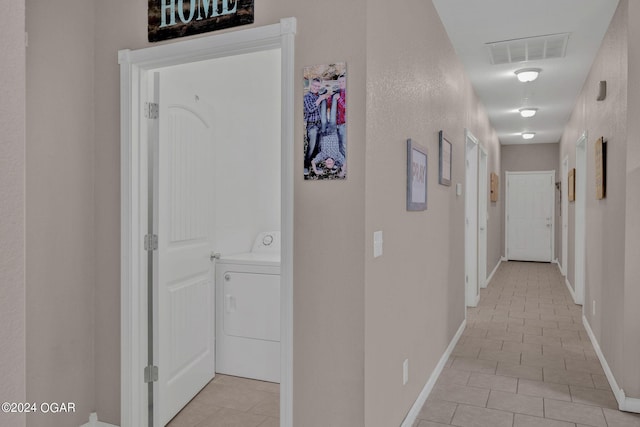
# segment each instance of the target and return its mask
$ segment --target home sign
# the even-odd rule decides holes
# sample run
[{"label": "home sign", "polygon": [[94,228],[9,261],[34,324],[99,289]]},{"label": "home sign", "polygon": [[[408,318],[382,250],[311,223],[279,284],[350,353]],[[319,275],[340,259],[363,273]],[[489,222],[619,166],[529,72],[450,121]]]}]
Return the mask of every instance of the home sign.
[{"label": "home sign", "polygon": [[254,23],[254,0],[148,0],[148,42],[154,42],[208,32],[241,25]]}]

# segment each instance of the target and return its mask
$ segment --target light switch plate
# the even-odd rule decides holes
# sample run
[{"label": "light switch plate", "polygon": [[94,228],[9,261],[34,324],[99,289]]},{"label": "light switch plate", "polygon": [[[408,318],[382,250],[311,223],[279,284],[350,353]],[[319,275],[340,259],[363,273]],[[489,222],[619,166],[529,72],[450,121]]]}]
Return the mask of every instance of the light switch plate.
[{"label": "light switch plate", "polygon": [[374,258],[377,257],[381,256],[383,253],[383,232],[381,231],[375,231],[374,234],[373,242],[374,246],[373,251],[374,249]]}]

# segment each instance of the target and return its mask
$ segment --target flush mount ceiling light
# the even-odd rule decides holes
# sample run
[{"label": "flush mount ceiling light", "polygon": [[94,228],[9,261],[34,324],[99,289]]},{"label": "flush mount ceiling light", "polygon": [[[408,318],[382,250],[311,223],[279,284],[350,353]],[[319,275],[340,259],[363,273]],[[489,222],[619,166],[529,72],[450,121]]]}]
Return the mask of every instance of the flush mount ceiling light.
[{"label": "flush mount ceiling light", "polygon": [[517,77],[520,82],[530,82],[536,80],[538,76],[541,71],[541,69],[537,68],[529,68],[525,69],[522,69],[515,71],[515,73]]},{"label": "flush mount ceiling light", "polygon": [[535,132],[523,132],[521,135],[523,139],[528,140],[534,138],[535,134]]},{"label": "flush mount ceiling light", "polygon": [[527,118],[532,117],[537,113],[538,109],[536,108],[523,108],[519,110],[520,114],[523,118]]}]

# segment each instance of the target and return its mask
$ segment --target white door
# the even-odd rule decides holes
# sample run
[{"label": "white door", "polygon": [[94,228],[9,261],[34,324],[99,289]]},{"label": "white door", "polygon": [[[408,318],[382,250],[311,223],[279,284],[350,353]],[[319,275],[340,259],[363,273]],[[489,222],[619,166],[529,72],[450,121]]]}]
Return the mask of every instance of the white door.
[{"label": "white door", "polygon": [[213,181],[214,140],[211,123],[212,117],[199,102],[195,94],[175,89],[173,85],[160,82],[159,119],[160,133],[158,155],[158,189],[155,209],[158,223],[158,278],[154,301],[155,308],[154,359],[159,372],[154,405],[155,426],[164,426],[215,376],[214,323],[215,319],[214,264],[211,259],[214,238],[213,197],[212,187]]},{"label": "white door", "polygon": [[478,283],[481,288],[487,287],[487,234],[488,212],[488,155],[484,149],[480,147],[479,169],[478,176]]},{"label": "white door", "polygon": [[549,172],[507,172],[507,194],[506,198],[507,226],[506,235],[507,256],[508,260],[532,261],[551,262],[553,254],[554,200],[554,171]]},{"label": "white door", "polygon": [[478,276],[478,144],[476,139],[472,136],[470,132],[466,131],[466,141],[465,145],[466,155],[466,172],[465,181],[466,185],[465,200],[465,264],[466,298],[466,305],[476,307],[479,299]]}]

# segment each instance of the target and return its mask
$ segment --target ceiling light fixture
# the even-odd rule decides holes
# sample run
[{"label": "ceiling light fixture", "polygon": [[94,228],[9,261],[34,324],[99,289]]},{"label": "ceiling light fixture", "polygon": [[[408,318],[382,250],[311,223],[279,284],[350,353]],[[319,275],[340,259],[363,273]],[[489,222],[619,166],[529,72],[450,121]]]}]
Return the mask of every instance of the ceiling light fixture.
[{"label": "ceiling light fixture", "polygon": [[519,110],[520,114],[523,118],[527,118],[532,117],[537,113],[538,109],[536,108],[523,108]]},{"label": "ceiling light fixture", "polygon": [[538,68],[528,68],[526,69],[522,69],[515,71],[515,73],[517,77],[520,82],[529,82],[533,81],[537,79],[539,74],[542,70]]},{"label": "ceiling light fixture", "polygon": [[535,134],[535,132],[523,132],[521,135],[523,139],[528,140],[534,138]]}]

